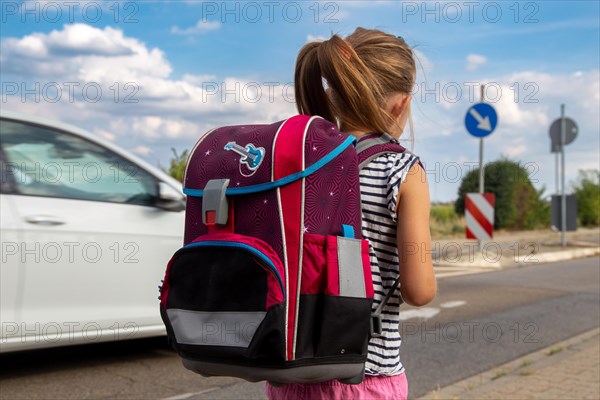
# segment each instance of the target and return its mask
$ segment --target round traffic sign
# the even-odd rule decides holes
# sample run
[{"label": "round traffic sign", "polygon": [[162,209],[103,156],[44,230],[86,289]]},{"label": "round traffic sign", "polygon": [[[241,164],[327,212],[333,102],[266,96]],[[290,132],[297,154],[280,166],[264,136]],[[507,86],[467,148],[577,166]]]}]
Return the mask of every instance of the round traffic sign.
[{"label": "round traffic sign", "polygon": [[487,136],[493,132],[497,125],[498,119],[495,109],[490,105],[486,103],[478,103],[469,108],[465,117],[465,125],[468,132],[473,136],[481,138]]},{"label": "round traffic sign", "polygon": [[[551,152],[559,152],[561,147],[561,118],[557,118],[551,125],[549,132],[551,140]],[[575,121],[570,118],[565,117],[565,145],[572,143],[575,139],[578,132],[578,128]]]}]

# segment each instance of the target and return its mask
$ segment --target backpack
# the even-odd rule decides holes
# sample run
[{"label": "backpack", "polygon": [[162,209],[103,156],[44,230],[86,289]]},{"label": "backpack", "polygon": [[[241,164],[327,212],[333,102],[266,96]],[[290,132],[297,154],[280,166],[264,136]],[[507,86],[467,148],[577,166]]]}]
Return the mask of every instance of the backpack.
[{"label": "backpack", "polygon": [[323,118],[298,115],[273,124],[219,127],[201,137],[190,154],[184,177],[184,192],[187,196],[184,246],[174,254],[167,267],[160,293],[160,312],[171,344],[181,357],[185,368],[205,376],[234,376],[250,381],[267,380],[275,384],[320,382],[335,379],[345,383],[360,383],[363,379],[369,338],[381,333],[381,310],[398,285],[398,280],[383,302],[372,314],[373,290],[368,243],[361,235],[361,209],[359,169],[381,154],[405,150],[387,134],[368,134],[357,141]]}]

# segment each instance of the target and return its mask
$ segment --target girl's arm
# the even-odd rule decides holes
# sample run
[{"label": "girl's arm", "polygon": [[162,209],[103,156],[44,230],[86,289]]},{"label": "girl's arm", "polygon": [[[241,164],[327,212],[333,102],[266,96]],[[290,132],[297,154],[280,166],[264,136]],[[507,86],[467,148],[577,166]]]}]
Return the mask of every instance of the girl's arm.
[{"label": "girl's arm", "polygon": [[397,242],[400,264],[400,289],[402,297],[407,304],[415,306],[422,306],[432,301],[436,294],[437,286],[432,264],[430,228],[430,200],[426,173],[418,163],[411,167],[405,180],[400,186],[397,204]]}]

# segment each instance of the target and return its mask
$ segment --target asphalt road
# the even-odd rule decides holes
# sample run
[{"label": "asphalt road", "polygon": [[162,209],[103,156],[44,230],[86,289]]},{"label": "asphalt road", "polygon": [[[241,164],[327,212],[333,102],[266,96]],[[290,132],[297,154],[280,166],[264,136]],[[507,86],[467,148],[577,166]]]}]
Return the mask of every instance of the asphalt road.
[{"label": "asphalt road", "polygon": [[[439,281],[439,295],[431,305],[417,310],[403,306],[403,342],[402,359],[408,373],[410,397],[417,397],[439,386],[444,386],[596,327],[600,325],[600,258],[595,257],[554,264],[538,265],[487,273],[444,278]],[[262,383],[252,384],[229,378],[203,378],[185,370],[162,338],[71,347],[0,356],[2,367],[0,374],[0,399],[102,399],[106,398],[139,399],[143,398],[250,399],[264,398]]]}]

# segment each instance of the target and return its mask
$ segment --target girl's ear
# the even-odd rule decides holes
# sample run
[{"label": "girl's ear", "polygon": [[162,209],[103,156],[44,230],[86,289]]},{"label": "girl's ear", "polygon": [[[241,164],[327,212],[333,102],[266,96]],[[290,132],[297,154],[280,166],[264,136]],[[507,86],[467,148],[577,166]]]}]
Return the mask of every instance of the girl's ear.
[{"label": "girl's ear", "polygon": [[393,97],[390,112],[391,116],[395,119],[399,118],[405,111],[410,101],[412,96],[409,94],[400,94]]}]

